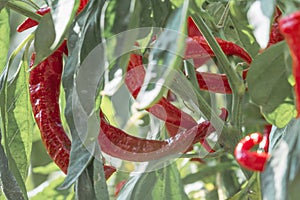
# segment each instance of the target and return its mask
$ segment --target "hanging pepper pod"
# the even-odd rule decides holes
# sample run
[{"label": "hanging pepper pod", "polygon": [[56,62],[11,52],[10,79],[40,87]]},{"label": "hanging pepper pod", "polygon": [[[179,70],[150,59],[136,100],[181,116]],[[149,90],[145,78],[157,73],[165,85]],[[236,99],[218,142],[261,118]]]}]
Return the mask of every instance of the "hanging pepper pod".
[{"label": "hanging pepper pod", "polygon": [[292,71],[294,76],[295,82],[294,90],[295,94],[295,101],[297,112],[298,112],[297,117],[298,119],[300,116],[300,52],[300,11],[298,11],[286,16],[282,17],[279,21],[279,28],[281,32],[284,36],[287,43],[290,49],[290,53],[292,58],[293,65],[292,67]]},{"label": "hanging pepper pod", "polygon": [[249,170],[256,171],[263,171],[266,163],[269,157],[269,154],[265,152],[252,152],[251,150],[254,146],[259,144],[263,139],[263,136],[259,133],[252,133],[241,140],[236,147],[234,153],[236,159],[239,164],[243,167]]}]

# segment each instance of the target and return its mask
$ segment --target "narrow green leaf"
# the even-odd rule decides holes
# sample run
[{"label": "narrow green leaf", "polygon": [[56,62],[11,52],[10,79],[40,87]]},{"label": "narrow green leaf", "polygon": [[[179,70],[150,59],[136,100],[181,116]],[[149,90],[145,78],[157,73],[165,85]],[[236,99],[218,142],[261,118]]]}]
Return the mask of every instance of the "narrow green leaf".
[{"label": "narrow green leaf", "polygon": [[300,163],[299,159],[300,155],[300,136],[299,138],[300,120],[296,119],[290,122],[287,126],[281,129],[277,129],[274,134],[275,136],[277,135],[282,136],[282,139],[276,144],[272,150],[271,158],[266,165],[265,169],[261,176],[262,191],[264,199],[292,199],[291,197],[297,196],[299,190],[295,190],[294,185],[292,183],[296,184],[299,180],[300,167]]},{"label": "narrow green leaf", "polygon": [[276,123],[277,122],[286,122],[285,115],[276,115],[275,117],[273,112],[282,104],[283,104],[286,98],[292,96],[292,88],[288,81],[286,71],[284,59],[284,55],[285,43],[278,43],[280,44],[273,45],[255,58],[252,63],[250,67],[249,72],[247,76],[248,89],[251,100],[256,104],[261,107],[263,113],[271,123],[275,123],[276,126],[282,127],[285,124]]},{"label": "narrow green leaf", "polygon": [[35,62],[35,64],[38,64],[48,56],[52,53],[51,47],[55,39],[55,32],[53,20],[51,14],[52,13],[46,13],[48,14],[44,15],[40,21],[35,33],[35,38],[34,45],[36,53]]},{"label": "narrow green leaf", "polygon": [[95,192],[93,176],[93,165],[91,161],[88,166],[84,172],[79,176],[78,181],[77,181],[75,186],[76,198],[77,200],[96,199]]},{"label": "narrow green leaf", "polygon": [[[0,131],[0,183],[1,189],[5,195],[7,199],[24,199],[23,195],[14,176],[11,172],[8,165],[8,160],[5,154],[4,149],[1,143],[2,139],[1,130]],[[4,199],[4,197],[3,197],[0,192],[0,199]]]},{"label": "narrow green leaf", "polygon": [[178,9],[170,19],[167,24],[166,29],[159,37],[156,42],[149,56],[149,64],[147,68],[146,78],[145,76],[144,83],[145,87],[142,87],[137,98],[138,106],[141,109],[151,106],[153,104],[162,97],[166,89],[165,87],[170,85],[175,71],[180,68],[180,63],[184,50],[185,38],[185,34],[181,34],[186,32],[186,21],[188,12],[188,1],[184,1],[184,3],[181,8]]},{"label": "narrow green leaf", "polygon": [[29,166],[30,162],[30,158],[32,143],[32,132],[33,121],[31,115],[31,108],[29,102],[28,77],[28,67],[24,62],[20,66],[20,68],[16,75],[14,80],[9,83],[7,90],[6,111],[7,109],[7,139],[6,139],[13,157],[22,176],[23,180],[26,180]]},{"label": "narrow green leaf", "polygon": [[[74,76],[78,68],[88,54],[95,48],[97,44],[101,42],[100,21],[101,9],[104,5],[104,1],[93,0],[88,4],[88,8],[84,10],[73,25],[72,30],[69,35],[68,41],[69,53],[68,59],[65,66],[63,74],[63,86],[65,91],[66,103],[65,116],[72,135],[72,142],[70,158],[70,162],[67,176],[61,188],[67,188],[71,186],[78,178],[82,173],[86,174],[87,172],[85,170],[87,166],[90,162],[93,157],[92,153],[86,148],[82,141],[76,128],[77,128],[74,119],[77,113],[74,113],[73,106]],[[74,28],[80,26],[79,32]]]},{"label": "narrow green leaf", "polygon": [[183,184],[190,184],[195,182],[198,181],[205,179],[207,177],[214,175],[218,172],[226,171],[227,170],[232,169],[237,169],[238,167],[239,166],[235,165],[231,162],[226,162],[228,163],[222,163],[218,165],[214,166],[205,166],[205,167],[200,169],[199,172],[187,175],[187,176],[182,179]]},{"label": "narrow green leaf", "polygon": [[8,50],[10,41],[10,31],[9,18],[9,14],[7,10],[5,9],[1,10],[1,9],[1,5],[0,8],[1,12],[0,13],[0,47],[1,51],[0,58],[0,74],[3,70],[7,59]]},{"label": "narrow green leaf", "polygon": [[165,27],[165,25],[170,14],[171,12],[172,14],[172,5],[170,1],[171,0],[163,0],[165,1],[157,0],[151,0],[150,3],[151,1],[153,12],[153,16],[156,28],[157,27]]},{"label": "narrow green leaf", "polygon": [[109,199],[108,189],[107,186],[104,172],[103,167],[103,163],[96,159],[94,159],[93,162],[93,176],[95,195],[97,200],[105,200]]}]

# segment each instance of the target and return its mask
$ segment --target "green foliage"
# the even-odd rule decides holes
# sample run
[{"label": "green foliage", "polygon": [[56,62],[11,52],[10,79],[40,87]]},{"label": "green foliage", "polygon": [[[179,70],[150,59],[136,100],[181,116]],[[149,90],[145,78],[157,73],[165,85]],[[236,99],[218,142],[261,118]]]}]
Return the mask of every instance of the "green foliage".
[{"label": "green foliage", "polygon": [[[12,1],[0,0],[0,147],[0,199],[129,199],[228,199],[232,200],[245,199],[296,199],[300,183],[299,156],[299,119],[294,119],[296,115],[294,92],[293,88],[295,81],[292,75],[292,61],[288,47],[284,41],[260,50],[266,44],[276,5],[285,14],[300,10],[299,1],[252,0],[248,1],[230,0],[142,0],[90,0],[86,8],[78,16],[76,12],[81,0],[45,0],[52,12],[41,17],[34,13],[38,6],[32,1]],[[152,169],[150,164],[158,164],[153,161],[149,162],[144,173],[135,171],[139,163],[117,160],[102,154],[97,142],[99,131],[99,109],[100,105],[110,123],[134,136],[159,139],[169,137],[167,128],[163,126],[163,122],[150,114],[144,109],[156,103],[162,97],[166,97],[172,104],[188,113],[198,122],[208,119],[217,130],[206,139],[216,152],[208,153],[198,141],[190,151],[182,153],[180,158],[157,169]],[[28,88],[29,60],[32,47],[37,54],[35,64],[39,63],[53,52],[67,37],[68,54],[65,58],[60,100],[61,113],[65,112],[62,120],[64,127],[72,142],[69,169],[66,177],[58,173],[59,168],[45,155],[45,149],[37,148],[36,152],[31,151],[37,141],[42,145],[38,128],[33,119]],[[198,72],[223,73],[220,79],[226,80],[232,89],[232,94],[213,94],[209,91],[200,91],[192,60],[188,63],[183,59],[185,55],[187,28],[187,19],[189,15],[193,17],[202,34],[215,54],[214,58],[197,69]],[[270,158],[263,173],[252,173],[240,167],[234,158],[233,151],[240,139],[247,134],[253,132],[262,132],[266,124],[272,124],[276,130],[270,134]],[[144,68],[146,72],[144,82],[136,100],[131,96],[124,84],[130,52],[143,55]],[[26,16],[40,18],[39,24],[25,39],[15,50],[11,48],[19,36],[10,33],[11,17],[8,8]],[[215,36],[234,43],[245,49],[254,60],[249,67],[237,57],[226,56],[216,41]],[[111,165],[116,163],[121,169],[111,177],[109,181],[105,180],[103,163]],[[229,113],[228,119],[224,123],[216,114],[220,107],[225,105]],[[118,196],[114,197],[115,185],[123,180],[127,181]],[[241,73],[246,67],[250,69],[245,80]],[[252,12],[264,15],[264,21],[253,16]],[[253,5],[259,5],[253,12]]]}]

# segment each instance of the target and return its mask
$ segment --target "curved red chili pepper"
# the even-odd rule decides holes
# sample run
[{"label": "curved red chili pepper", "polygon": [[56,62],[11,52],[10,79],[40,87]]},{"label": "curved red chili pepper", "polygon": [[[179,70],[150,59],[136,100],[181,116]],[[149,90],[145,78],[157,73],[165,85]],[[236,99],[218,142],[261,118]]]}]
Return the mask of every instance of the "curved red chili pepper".
[{"label": "curved red chili pepper", "polygon": [[[30,18],[26,18],[25,21],[22,22],[17,28],[17,32],[22,32],[39,24],[38,23],[38,22]],[[42,15],[42,16],[50,12],[51,9],[48,7],[44,7],[46,8],[40,8],[40,9],[36,11],[36,13]]]},{"label": "curved red chili pepper", "polygon": [[[38,23],[38,22],[30,18],[26,18],[17,28],[17,32],[22,32],[39,24]],[[36,11],[36,13],[43,16],[51,11],[50,7],[43,7],[45,8],[40,8],[40,9]],[[78,8],[76,14],[77,15],[82,11],[88,2],[88,0],[81,0]]]},{"label": "curved red chili pepper", "polygon": [[263,139],[261,143],[260,142],[260,147],[263,148],[266,153],[268,153],[269,147],[269,138],[272,127],[272,125],[268,124],[266,125],[265,125],[263,133]]},{"label": "curved red chili pepper", "polygon": [[[174,136],[164,141],[144,139],[129,135],[122,130],[115,127],[109,124],[105,118],[101,110],[100,111],[100,132],[98,138],[98,142],[101,148],[101,151],[111,156],[124,160],[138,162],[145,162],[153,160],[157,160],[162,158],[166,156],[169,156],[183,152],[185,152],[191,145],[196,143],[210,134],[215,131],[210,122],[209,121],[205,121],[199,124],[188,130],[181,132]],[[220,117],[224,117],[224,110],[227,110],[223,108]]]},{"label": "curved red chili pepper", "polygon": [[[214,52],[212,50],[203,36],[193,36],[195,37],[191,37],[187,38],[186,43],[185,59],[196,59],[194,58],[203,59],[201,58],[206,59],[210,57],[211,56],[215,56]],[[226,55],[232,55],[237,56],[244,60],[245,62],[249,64],[252,62],[252,58],[250,56],[244,49],[237,45],[231,42],[223,40],[219,38],[216,38],[217,43],[218,43],[223,51]],[[199,65],[195,65],[196,68]]]},{"label": "curved red chili pepper", "polygon": [[115,187],[115,191],[114,196],[117,197],[119,193],[125,184],[126,184],[127,180],[123,180],[119,182]]},{"label": "curved red chili pepper", "polygon": [[296,98],[296,108],[298,113],[296,118],[300,118],[300,53],[299,55],[300,49],[300,11],[297,11],[287,16],[283,17],[279,20],[279,26],[280,30],[284,36],[287,43],[289,47],[291,56],[292,57],[293,67],[293,74],[295,79],[295,83],[294,90]]},{"label": "curved red chili pepper", "polygon": [[269,154],[265,152],[250,152],[251,148],[258,144],[263,140],[263,136],[259,133],[252,133],[241,140],[236,147],[234,153],[236,159],[241,166],[249,170],[258,171],[263,171],[266,163],[269,157]]},{"label": "curved red chili pepper", "polygon": [[[67,174],[67,168],[68,170],[70,152],[71,142],[65,132],[60,118],[59,97],[62,71],[63,67],[63,52],[65,52],[66,46],[66,41],[61,46],[46,59],[29,72],[29,84],[30,100],[35,120],[40,130],[42,141],[49,155],[62,171]],[[104,170],[106,178],[109,178],[110,176],[116,169],[110,166],[104,166]],[[35,58],[35,53],[33,53],[31,58],[30,65],[32,68]]]},{"label": "curved red chili pepper", "polygon": [[[205,90],[216,93],[228,94],[232,94],[232,91],[227,77],[226,74],[218,74],[206,72],[200,72],[196,71],[196,75],[199,86],[199,87],[201,90]],[[246,70],[243,70],[242,78],[245,80],[248,72],[248,69],[244,69]]]}]

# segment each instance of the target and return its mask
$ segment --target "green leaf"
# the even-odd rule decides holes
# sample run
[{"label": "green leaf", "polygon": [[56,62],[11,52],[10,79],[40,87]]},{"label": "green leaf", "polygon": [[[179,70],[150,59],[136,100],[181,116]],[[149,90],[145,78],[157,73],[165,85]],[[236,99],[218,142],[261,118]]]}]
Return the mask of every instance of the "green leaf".
[{"label": "green leaf", "polygon": [[20,172],[22,176],[23,180],[26,180],[29,166],[30,162],[31,149],[32,145],[32,132],[33,120],[31,116],[31,107],[29,101],[28,78],[28,65],[23,60],[16,75],[9,83],[7,90],[6,104],[7,118],[7,123],[6,128],[7,130],[6,141],[9,145],[10,151],[13,152],[12,156],[15,161]]},{"label": "green leaf", "polygon": [[[106,62],[110,64],[106,70],[104,74],[105,85],[102,93],[111,96],[118,90],[122,83],[123,78],[123,74],[126,70],[128,62],[129,56],[128,52],[134,50],[134,44],[139,38],[140,34],[143,35],[147,35],[149,31],[145,31],[138,29],[140,24],[140,20],[141,16],[145,14],[143,11],[147,5],[141,3],[141,1],[133,0],[124,0],[122,1],[110,1],[106,2],[107,7],[105,13],[104,11],[106,20],[103,38],[103,40],[106,39],[106,44],[105,50]],[[152,30],[149,27],[148,30]],[[112,36],[110,37],[107,39],[108,36]],[[143,18],[145,19],[145,15]]]},{"label": "green leaf", "polygon": [[226,162],[228,163],[222,163],[215,166],[207,166],[201,167],[197,173],[190,174],[183,178],[182,181],[184,185],[193,183],[204,179],[210,176],[212,176],[216,174],[217,172],[221,172],[223,171],[236,169],[239,167],[231,162]]},{"label": "green leaf", "polygon": [[[267,119],[271,123],[275,123],[274,125],[282,127],[282,122],[286,122],[286,115],[277,115],[275,111],[281,104],[285,103],[285,99],[292,96],[292,88],[288,81],[286,71],[284,59],[284,55],[285,43],[282,42],[272,46],[256,57],[251,64],[247,77],[248,89],[251,100],[256,104],[261,107],[263,113]],[[292,111],[280,110],[276,110],[282,114],[284,112],[290,112]]]},{"label": "green leaf", "polygon": [[0,11],[4,8],[9,0],[0,0]]},{"label": "green leaf", "polygon": [[108,189],[107,186],[104,172],[103,167],[103,163],[96,159],[94,159],[93,162],[93,176],[95,195],[97,200],[105,200],[109,199]]},{"label": "green leaf", "polygon": [[150,106],[160,99],[163,95],[166,89],[165,87],[170,85],[175,71],[180,68],[180,63],[184,50],[185,39],[185,34],[180,34],[186,32],[186,22],[188,11],[188,1],[184,1],[183,6],[177,10],[167,23],[166,30],[160,35],[155,44],[149,56],[149,64],[147,68],[146,75],[144,82],[145,87],[142,87],[138,95],[137,100],[139,109],[143,109]]},{"label": "green leaf", "polygon": [[65,177],[64,176],[60,176],[46,182],[47,183],[42,184],[44,187],[42,191],[38,191],[40,188],[41,186],[35,189],[37,190],[37,191],[33,190],[34,191],[29,191],[29,196],[31,200],[50,199],[59,199],[70,200],[74,199],[74,193],[71,189],[69,190],[59,190],[57,189],[59,186],[63,181]]},{"label": "green leaf", "polygon": [[51,54],[59,45],[63,41],[66,34],[67,34],[75,16],[76,11],[79,5],[80,0],[71,0],[73,1],[67,0],[53,1],[47,0],[48,4],[51,9],[51,13],[44,15],[40,21],[35,33],[35,40],[34,45],[36,53],[35,64],[37,64],[43,60]]},{"label": "green leaf", "polygon": [[279,135],[283,138],[276,144],[271,152],[272,152],[270,160],[267,163],[264,171],[261,175],[262,192],[264,199],[295,199],[291,197],[297,196],[299,190],[295,190],[296,185],[294,185],[299,183],[300,164],[299,160],[300,154],[300,138],[299,134],[300,124],[300,120],[296,119],[291,121],[286,127],[279,129],[275,131],[274,135]]},{"label": "green leaf", "polygon": [[7,10],[5,9],[1,10],[1,9],[1,5],[0,8],[1,12],[0,13],[0,47],[1,51],[0,58],[0,73],[2,72],[5,66],[6,61],[9,47],[10,41],[10,31],[9,18],[9,14]]},{"label": "green leaf", "polygon": [[[1,143],[0,144],[0,183],[1,189],[5,195],[7,199],[24,199],[20,188],[19,187],[15,177],[14,176],[11,172],[8,165],[8,160],[5,154],[4,149]],[[1,129],[0,132],[0,143],[2,140]],[[3,197],[0,191],[0,199],[5,199],[1,197]]]},{"label": "green leaf", "polygon": [[247,51],[251,56],[255,56],[260,48],[254,37],[252,29],[249,25],[246,13],[247,13],[248,4],[251,2],[247,1],[230,1],[230,19],[232,20],[233,26],[228,28],[233,28],[236,33],[236,42],[237,44],[241,44]]},{"label": "green leaf", "polygon": [[188,199],[187,195],[185,194],[178,170],[174,163],[159,170],[132,176],[126,183],[122,188],[119,194],[117,199],[142,199],[146,200],[159,199],[180,200],[184,199],[184,200]]},{"label": "green leaf", "polygon": [[40,21],[35,33],[35,38],[34,45],[36,53],[35,62],[35,64],[38,64],[48,56],[52,53],[51,47],[55,39],[55,32],[53,20],[51,14],[52,13],[46,13],[48,14],[44,15]]},{"label": "green leaf", "polygon": [[170,14],[171,12],[172,14],[172,5],[170,1],[168,0],[163,0],[165,1],[159,0],[151,0],[150,3],[151,1],[153,12],[153,18],[156,27],[165,27],[165,25]]},{"label": "green leaf", "polygon": [[[71,186],[78,178],[82,173],[86,174],[87,172],[85,170],[87,166],[90,162],[93,157],[93,155],[85,146],[82,141],[76,128],[74,117],[78,114],[74,112],[73,107],[73,103],[74,79],[74,75],[76,71],[87,55],[95,48],[97,44],[101,42],[100,21],[101,9],[104,5],[104,1],[94,1],[89,2],[87,9],[84,10],[77,19],[78,20],[74,23],[68,38],[69,56],[64,69],[63,76],[63,86],[65,91],[66,103],[65,116],[72,135],[72,142],[70,158],[70,162],[67,176],[61,188],[67,188]],[[80,26],[79,32],[74,28]]]}]

